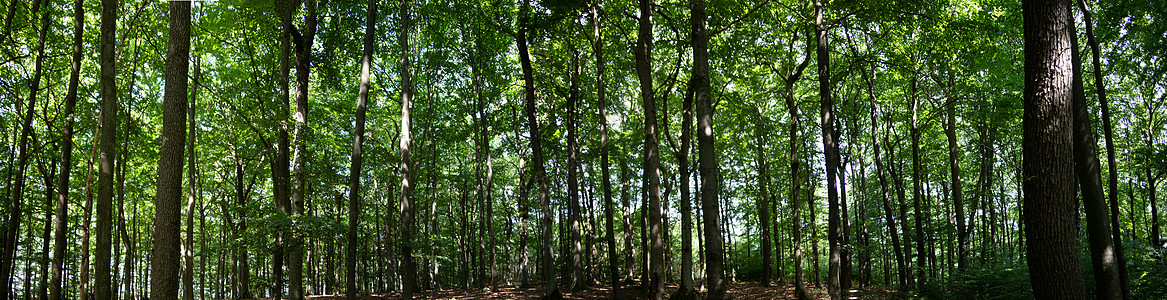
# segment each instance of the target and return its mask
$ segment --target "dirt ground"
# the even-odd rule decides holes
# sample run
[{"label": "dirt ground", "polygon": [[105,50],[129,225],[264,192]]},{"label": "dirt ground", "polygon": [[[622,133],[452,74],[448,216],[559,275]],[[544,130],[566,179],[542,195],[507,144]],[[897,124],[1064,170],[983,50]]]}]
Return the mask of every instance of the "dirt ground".
[{"label": "dirt ground", "polygon": [[[418,292],[414,294],[414,299],[451,300],[535,300],[542,296],[542,287],[520,288],[514,286],[500,286],[496,293],[488,290],[466,289]],[[794,285],[790,283],[773,284],[767,288],[754,282],[736,282],[729,284],[727,293],[733,296],[735,300],[776,299],[796,299],[794,292]],[[877,288],[852,290],[848,299],[906,299],[910,296],[893,290]],[[611,292],[611,285],[596,285],[584,290],[564,293],[564,299],[608,299]],[[645,299],[637,284],[629,286],[622,286],[622,295],[625,300]],[[825,287],[817,287],[807,286],[810,293],[819,299],[828,299]],[[382,294],[366,295],[359,299],[399,299],[399,294]],[[344,295],[320,295],[307,297],[313,300],[344,300]],[[665,295],[671,295],[676,291],[677,286],[667,286]]]}]

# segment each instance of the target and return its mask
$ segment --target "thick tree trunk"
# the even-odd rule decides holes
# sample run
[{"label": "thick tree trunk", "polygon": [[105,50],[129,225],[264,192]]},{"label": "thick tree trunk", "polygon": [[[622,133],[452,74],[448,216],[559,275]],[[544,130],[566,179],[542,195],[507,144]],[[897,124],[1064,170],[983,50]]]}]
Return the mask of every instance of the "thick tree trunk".
[{"label": "thick tree trunk", "polygon": [[[1073,149],[1074,169],[1080,188],[1080,195],[1085,213],[1089,247],[1095,284],[1095,294],[1099,300],[1122,300],[1122,293],[1116,257],[1110,231],[1109,216],[1103,194],[1099,162],[1095,147],[1097,143],[1088,111],[1082,75],[1080,54],[1076,35],[1071,35],[1070,39],[1072,58],[1072,87]],[[1067,22],[1074,24],[1072,17]]]},{"label": "thick tree trunk", "polygon": [[[401,178],[400,189],[400,221],[402,280],[401,298],[407,300],[412,299],[413,292],[416,288],[416,268],[412,257],[413,253],[414,220],[415,210],[412,197],[413,181],[411,154],[412,133],[411,128],[411,113],[414,90],[412,79],[411,52],[409,42],[411,26],[411,20],[412,0],[406,0],[401,2],[398,16],[401,27],[398,37],[398,44],[401,50],[399,66],[401,81],[400,153],[399,170]],[[368,44],[372,42],[372,33],[368,33]],[[365,53],[371,57],[371,49],[367,49]]]},{"label": "thick tree trunk", "polygon": [[1025,57],[1025,77],[1022,153],[1023,157],[1024,215],[1028,265],[1030,270],[1030,279],[1036,299],[1086,299],[1086,291],[1079,262],[1075,212],[1076,208],[1072,150],[1071,81],[1071,54],[1069,50],[1073,29],[1070,19],[1069,0],[1024,0],[1022,6],[1024,19]]},{"label": "thick tree trunk", "polygon": [[357,285],[357,266],[358,229],[361,206],[360,190],[363,158],[363,146],[365,130],[366,110],[370,85],[370,74],[373,62],[373,57],[376,17],[376,0],[369,0],[367,9],[360,76],[360,81],[355,113],[356,119],[350,161],[349,184],[349,203],[346,263],[346,284],[344,292],[347,300],[356,300],[359,292]]},{"label": "thick tree trunk", "polygon": [[29,139],[33,132],[32,123],[43,70],[45,40],[50,23],[49,10],[41,17],[42,24],[37,46],[33,78],[29,88],[29,99],[23,119],[18,147],[19,151],[17,162],[16,180],[11,186],[12,193],[10,203],[8,220],[3,252],[0,258],[0,292],[0,299],[7,300],[10,292],[14,290],[11,285],[14,280],[13,273],[22,215],[22,203],[24,199],[24,191],[26,183],[26,172],[31,154],[28,149]]},{"label": "thick tree trunk", "polygon": [[[153,254],[151,258],[151,266],[150,297],[154,299],[176,299],[179,295],[180,237],[180,215],[182,191],[182,169],[186,132],[184,124],[188,102],[188,70],[189,66],[191,11],[190,2],[170,2],[169,47],[167,54],[166,75],[163,103],[163,118],[162,141],[159,151],[158,173],[153,235]],[[95,267],[98,278],[98,290],[102,289],[103,284],[100,280],[103,270]],[[98,230],[100,244],[101,225]],[[103,263],[99,257],[97,264]],[[113,79],[110,73],[111,84]]]},{"label": "thick tree trunk", "polygon": [[696,0],[691,3],[691,27],[693,54],[692,84],[696,106],[698,130],[699,169],[701,180],[701,200],[706,241],[705,245],[706,279],[708,291],[706,299],[717,300],[726,299],[726,284],[723,279],[725,256],[721,232],[720,209],[718,198],[718,167],[715,156],[713,128],[713,114],[709,68],[708,47],[709,37],[706,31],[705,0]]},{"label": "thick tree trunk", "polygon": [[1108,165],[1108,192],[1110,207],[1110,220],[1112,240],[1114,247],[1114,255],[1117,259],[1117,264],[1122,300],[1131,298],[1123,244],[1121,236],[1121,228],[1119,220],[1120,215],[1118,195],[1118,174],[1117,167],[1108,99],[1100,62],[1100,47],[1093,30],[1092,14],[1084,0],[1077,0],[1078,6],[1083,13],[1088,44],[1091,49],[1091,53],[1095,88],[1097,92],[1099,104],[1102,111],[1102,118]]},{"label": "thick tree trunk", "polygon": [[[277,141],[274,158],[271,163],[273,204],[286,216],[291,215],[292,211],[290,199],[289,146],[289,129],[286,123],[289,114],[290,96],[290,90],[289,83],[291,47],[292,17],[299,5],[299,1],[283,0],[275,1],[276,13],[280,15],[281,25],[279,67],[279,95],[277,101]],[[271,294],[277,299],[282,299],[284,295],[284,272],[288,233],[294,229],[278,226],[273,230],[274,238],[272,261],[272,273],[273,281]]]},{"label": "thick tree trunk", "polygon": [[54,242],[52,260],[49,300],[63,300],[63,277],[67,244],[68,210],[70,179],[72,167],[74,112],[78,96],[79,76],[83,58],[85,15],[83,0],[74,0],[74,27],[69,80],[64,110],[65,125],[62,129],[60,166],[58,176],[56,202],[54,218]]},{"label": "thick tree trunk", "polygon": [[[116,153],[117,133],[118,93],[115,80],[116,73],[115,36],[118,3],[114,1],[107,3],[103,0],[102,9],[100,63],[100,73],[99,80],[101,88],[102,105],[101,112],[101,138],[99,148],[98,164],[99,168],[97,197],[95,205],[96,237],[94,269],[95,300],[114,300],[112,293],[110,263],[114,172],[114,160]],[[181,180],[181,153],[178,165],[179,182]],[[182,141],[179,145],[181,151]]]},{"label": "thick tree trunk", "polygon": [[823,2],[816,0],[814,4],[815,10],[814,24],[817,38],[816,62],[818,66],[820,105],[820,115],[824,149],[828,199],[828,229],[829,259],[828,292],[832,300],[841,299],[840,281],[841,255],[839,247],[840,231],[840,220],[839,197],[836,185],[836,175],[839,162],[838,147],[834,130],[835,125],[833,103],[831,96],[828,40],[827,35],[827,25],[823,23]]},{"label": "thick tree trunk", "polygon": [[653,91],[652,64],[652,49],[653,39],[652,30],[653,24],[652,20],[653,8],[652,0],[639,0],[640,11],[637,43],[635,48],[636,62],[636,68],[644,114],[643,121],[644,146],[643,150],[645,162],[643,174],[647,185],[645,190],[649,199],[648,204],[648,223],[650,227],[651,243],[649,259],[649,299],[662,300],[664,291],[663,232],[661,221],[661,201],[659,167],[656,106]]}]

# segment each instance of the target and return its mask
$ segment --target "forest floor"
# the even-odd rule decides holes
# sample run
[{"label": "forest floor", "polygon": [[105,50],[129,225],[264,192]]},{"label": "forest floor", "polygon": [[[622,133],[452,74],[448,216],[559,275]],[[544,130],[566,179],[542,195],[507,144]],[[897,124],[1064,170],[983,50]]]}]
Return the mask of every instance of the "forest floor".
[{"label": "forest floor", "polygon": [[[538,299],[543,293],[542,287],[519,288],[511,284],[510,286],[500,286],[497,292],[491,292],[485,289],[460,289],[418,292],[414,294],[414,299],[453,300],[531,300]],[[755,282],[735,282],[728,285],[727,292],[737,300],[772,299],[797,299],[795,295],[795,286],[791,283],[775,283],[768,287],[762,286]],[[848,299],[907,299],[911,296],[898,291],[880,288],[852,289]],[[585,290],[564,293],[564,299],[608,299],[611,292],[611,286],[606,285],[594,285]],[[622,286],[622,295],[625,300],[645,299],[638,284],[628,286]],[[829,299],[825,286],[819,288],[808,284],[807,289],[814,296],[819,299]],[[399,299],[399,294],[375,294],[358,299]],[[308,297],[313,300],[341,300],[345,299],[344,295],[321,295]],[[677,290],[677,286],[666,286],[666,298]]]}]

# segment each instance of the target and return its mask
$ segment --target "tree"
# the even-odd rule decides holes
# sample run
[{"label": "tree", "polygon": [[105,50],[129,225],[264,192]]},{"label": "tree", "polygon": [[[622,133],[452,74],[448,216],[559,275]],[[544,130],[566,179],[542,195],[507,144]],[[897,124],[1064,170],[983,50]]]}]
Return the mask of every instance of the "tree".
[{"label": "tree", "polygon": [[658,300],[663,299],[664,288],[663,235],[661,221],[661,200],[659,170],[659,149],[656,125],[657,119],[653,89],[652,68],[652,45],[653,41],[652,28],[653,5],[651,0],[640,0],[637,42],[634,50],[636,58],[636,67],[640,93],[644,114],[643,118],[644,154],[645,163],[643,172],[646,183],[646,191],[648,199],[648,222],[650,227],[651,241],[649,260],[649,284],[648,295],[650,299]]},{"label": "tree", "polygon": [[[1081,68],[1081,62],[1076,34],[1070,34],[1072,72],[1071,87],[1072,95],[1071,114],[1073,119],[1072,128],[1074,171],[1081,189],[1080,193],[1084,207],[1092,266],[1096,287],[1095,292],[1098,299],[1116,300],[1122,298],[1121,286],[1109,224],[1108,214],[1103,196],[1099,162],[1095,148],[1097,144],[1087,107]],[[1066,22],[1074,24],[1072,17]]]},{"label": "tree", "polygon": [[[28,139],[33,132],[33,121],[37,98],[40,87],[43,70],[45,41],[50,23],[50,10],[46,9],[40,20],[42,24],[36,48],[36,59],[33,76],[29,88],[29,97],[26,111],[22,119],[19,144],[19,156],[17,163],[16,181],[8,188],[12,191],[9,210],[9,217],[7,223],[7,233],[4,240],[4,247],[0,263],[0,291],[12,291],[11,283],[13,272],[22,212],[22,203],[24,199],[25,177],[28,161],[31,156]],[[0,300],[8,300],[9,292],[2,292],[0,296]],[[33,15],[37,14],[34,9]]]},{"label": "tree", "polygon": [[73,137],[74,121],[73,113],[77,102],[79,81],[84,43],[85,14],[83,0],[75,0],[74,5],[74,27],[69,78],[64,110],[65,125],[62,129],[60,166],[58,174],[56,204],[54,218],[54,241],[49,299],[63,299],[63,279],[65,263],[65,251],[67,247],[66,230],[68,226],[68,204],[70,185],[70,175],[72,168]]},{"label": "tree", "polygon": [[[187,137],[184,124],[188,102],[188,75],[190,48],[190,2],[175,1],[170,3],[169,38],[166,68],[166,84],[164,89],[162,142],[159,148],[158,174],[153,236],[153,249],[154,253],[151,257],[151,274],[150,297],[156,299],[175,299],[179,297],[180,227],[180,217],[182,190],[182,175],[185,141]],[[107,269],[103,275],[103,269],[99,267],[94,269],[99,278],[97,284],[98,291],[109,288],[108,282],[102,283],[101,276],[110,276]],[[101,226],[99,225],[98,265],[102,264],[100,243]],[[113,69],[108,75],[112,85]],[[109,17],[113,16],[111,9]],[[112,44],[108,48],[112,51]]]},{"label": "tree", "polygon": [[541,227],[542,245],[541,251],[542,260],[540,268],[545,285],[543,300],[563,299],[558,289],[554,267],[552,233],[552,222],[549,204],[549,188],[546,176],[545,163],[542,148],[537,115],[533,70],[528,45],[528,32],[531,25],[529,1],[524,0],[518,22],[519,30],[515,37],[516,39],[523,79],[525,111],[532,155],[533,170],[531,179],[538,184],[539,192],[538,197],[541,209]]},{"label": "tree", "polygon": [[709,38],[706,31],[706,21],[705,4],[703,0],[696,0],[691,3],[691,41],[693,49],[693,60],[692,81],[694,97],[696,102],[699,161],[699,169],[701,180],[701,198],[705,238],[706,279],[709,292],[705,298],[718,300],[726,298],[726,287],[723,279],[724,267],[724,253],[718,196],[718,167],[715,156],[713,130],[711,90],[709,72],[708,44]]},{"label": "tree", "polygon": [[[412,79],[411,53],[409,42],[411,26],[411,16],[412,0],[402,0],[398,16],[401,27],[398,37],[398,45],[402,49],[399,64],[399,69],[401,80],[400,155],[399,170],[401,178],[400,189],[400,221],[402,272],[403,276],[401,298],[407,300],[412,299],[412,294],[416,286],[416,273],[413,258],[413,242],[414,218],[415,210],[412,199],[413,186],[411,164],[411,144],[412,140],[411,125],[411,115],[412,102],[414,95]],[[366,49],[367,54],[371,55],[371,49]],[[371,47],[371,43],[365,46]]]},{"label": "tree", "polygon": [[831,299],[842,299],[840,288],[840,265],[841,261],[839,245],[839,239],[841,235],[838,193],[836,186],[836,175],[839,162],[838,146],[836,140],[833,104],[831,97],[831,90],[828,41],[827,36],[827,25],[823,21],[823,5],[821,1],[815,0],[814,5],[815,11],[814,24],[816,35],[816,63],[818,67],[820,106],[820,116],[826,168],[828,200],[828,227],[829,259],[828,289]]},{"label": "tree", "polygon": [[1075,223],[1075,194],[1072,151],[1071,80],[1070,38],[1073,31],[1069,21],[1069,2],[1064,0],[1025,0],[1021,6],[1024,18],[1025,64],[1025,78],[1022,153],[1023,159],[1024,217],[1027,257],[1034,294],[1038,299],[1085,299],[1086,293],[1078,259]]},{"label": "tree", "polygon": [[[603,51],[605,44],[602,33],[600,16],[597,12],[600,8],[601,1],[597,0],[589,8],[589,15],[593,28],[593,33],[596,71],[596,94],[599,105],[599,118],[601,123],[600,146],[602,187],[605,215],[605,229],[608,234],[607,239],[607,252],[609,260],[609,277],[612,287],[611,299],[621,299],[618,256],[617,257],[614,226],[614,207],[611,190],[610,160],[608,131],[609,131],[605,84],[605,61],[603,55]],[[683,214],[687,220],[687,203],[683,201]],[[687,269],[683,267],[682,276],[688,276]],[[691,255],[687,255],[687,262],[691,266]],[[684,246],[691,247],[686,239]],[[687,178],[683,178],[682,182],[687,184]],[[691,278],[688,283],[691,285]],[[687,192],[683,193],[687,196]]]},{"label": "tree", "polygon": [[[305,3],[307,10],[303,31],[291,30],[295,46],[296,80],[297,87],[295,97],[296,105],[294,136],[294,150],[291,174],[292,178],[291,196],[293,215],[303,215],[305,206],[305,167],[309,154],[306,149],[308,134],[307,122],[308,116],[308,99],[313,45],[317,30],[317,1],[309,0]],[[289,293],[290,298],[294,300],[304,300],[303,271],[303,237],[296,236],[292,240],[293,244],[288,255]]]},{"label": "tree", "polygon": [[359,292],[357,288],[357,267],[358,227],[361,205],[361,198],[360,194],[363,157],[362,149],[365,138],[366,107],[370,86],[370,72],[373,62],[373,53],[376,18],[376,0],[368,1],[361,65],[359,90],[355,113],[356,120],[350,161],[349,184],[349,215],[347,239],[346,268],[346,285],[345,292],[347,300],[356,300]]},{"label": "tree", "polygon": [[1113,130],[1110,113],[1110,108],[1103,76],[1101,69],[1099,43],[1095,37],[1093,19],[1091,11],[1084,0],[1077,0],[1078,7],[1083,12],[1087,42],[1091,49],[1094,83],[1102,113],[1103,130],[1108,162],[1108,192],[1110,207],[1110,217],[1112,240],[1114,247],[1114,255],[1117,259],[1117,264],[1120,287],[1123,299],[1130,299],[1130,293],[1126,260],[1122,239],[1119,219],[1120,215],[1118,196],[1119,192],[1118,183],[1118,174],[1113,137]]}]

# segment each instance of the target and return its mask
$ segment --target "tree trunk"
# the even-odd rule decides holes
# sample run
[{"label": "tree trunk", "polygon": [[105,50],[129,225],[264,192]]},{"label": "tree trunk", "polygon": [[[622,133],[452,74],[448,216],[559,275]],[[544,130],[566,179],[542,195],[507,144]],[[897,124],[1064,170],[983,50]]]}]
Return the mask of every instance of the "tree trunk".
[{"label": "tree trunk", "polygon": [[912,203],[914,215],[915,233],[916,262],[915,267],[916,281],[915,283],[917,287],[921,286],[926,280],[926,274],[925,251],[926,243],[924,227],[924,220],[925,216],[922,210],[921,203],[923,197],[922,184],[923,179],[920,170],[920,130],[918,114],[919,114],[918,85],[917,75],[913,72],[911,82],[911,121],[910,125],[912,166]]},{"label": "tree trunk", "polygon": [[643,120],[644,148],[645,162],[643,174],[647,185],[646,190],[648,198],[648,223],[650,227],[651,241],[649,260],[649,287],[648,294],[650,299],[658,300],[663,298],[664,289],[663,258],[663,230],[661,222],[661,201],[659,167],[656,106],[653,91],[652,66],[652,47],[653,39],[652,30],[653,24],[652,20],[653,8],[652,0],[639,0],[640,11],[637,43],[635,48],[636,62],[636,68],[644,114]]},{"label": "tree trunk", "polygon": [[54,218],[54,241],[52,261],[49,299],[56,300],[63,300],[63,276],[66,259],[68,216],[70,177],[72,166],[74,111],[78,96],[79,76],[83,58],[85,15],[83,0],[74,0],[74,27],[69,80],[64,110],[65,125],[62,129],[60,168],[58,174],[56,204]]},{"label": "tree trunk", "polygon": [[[1093,273],[1096,286],[1095,293],[1099,300],[1118,300],[1123,298],[1117,264],[1109,224],[1109,218],[1102,188],[1099,161],[1095,148],[1097,144],[1087,106],[1082,75],[1080,54],[1076,35],[1072,34],[1070,39],[1072,59],[1072,89],[1073,147],[1074,171],[1081,189],[1080,194],[1086,217],[1088,240]],[[1066,22],[1074,24],[1072,17]]]},{"label": "tree trunk", "polygon": [[699,169],[701,178],[701,198],[706,240],[705,246],[706,260],[706,280],[709,291],[705,299],[718,300],[726,298],[726,285],[723,279],[725,257],[721,232],[720,211],[718,196],[718,167],[715,155],[712,117],[713,117],[709,68],[708,47],[709,37],[706,32],[705,0],[696,0],[691,3],[691,27],[693,54],[693,69],[692,80],[697,113],[698,131]]},{"label": "tree trunk", "polygon": [[200,67],[200,56],[196,55],[192,79],[194,84],[190,89],[189,105],[187,111],[189,123],[187,128],[189,137],[187,141],[186,148],[189,153],[187,157],[187,172],[189,185],[185,229],[186,227],[186,235],[182,242],[182,254],[183,258],[182,269],[182,300],[194,300],[193,278],[194,274],[193,243],[194,231],[193,226],[194,212],[198,190],[196,172],[196,153],[195,142],[197,130],[196,124],[197,120],[196,113],[197,94],[201,72]]},{"label": "tree trunk", "polygon": [[[169,45],[166,62],[166,81],[163,102],[163,118],[162,141],[159,151],[158,173],[153,236],[153,253],[151,261],[150,299],[175,299],[179,297],[180,227],[180,215],[182,191],[182,168],[186,133],[186,129],[183,123],[186,119],[190,41],[190,2],[170,2]],[[102,289],[103,284],[100,280],[103,269],[95,268],[98,278],[98,290]],[[101,226],[99,222],[98,230],[100,244]],[[99,256],[97,265],[103,264]],[[112,85],[112,67],[110,79]],[[99,243],[98,250],[101,256]]]},{"label": "tree trunk", "polygon": [[[585,274],[581,234],[582,226],[579,193],[579,177],[578,172],[579,164],[577,156],[578,148],[576,129],[577,125],[576,116],[576,99],[578,95],[578,83],[579,75],[578,52],[572,49],[572,65],[569,77],[569,90],[566,102],[567,152],[568,150],[567,168],[568,178],[567,178],[570,231],[571,255],[571,279],[568,283],[568,290],[579,290],[586,289],[587,282]],[[573,49],[575,43],[569,43]]]},{"label": "tree trunk", "polygon": [[[407,300],[412,299],[413,292],[416,288],[416,273],[413,258],[413,239],[415,210],[412,197],[413,185],[411,154],[412,133],[411,128],[411,111],[414,94],[412,78],[411,53],[409,42],[409,35],[411,28],[411,19],[412,0],[401,1],[398,17],[401,27],[398,37],[398,46],[402,49],[399,64],[401,83],[400,153],[399,170],[401,178],[400,189],[400,221],[402,280],[401,298]],[[372,43],[372,33],[368,33],[368,43]],[[366,55],[371,57],[372,49],[367,49]]]},{"label": "tree trunk", "polygon": [[816,59],[819,74],[820,114],[826,168],[828,200],[828,229],[829,257],[828,292],[832,300],[841,299],[840,280],[841,255],[839,247],[840,227],[840,216],[838,194],[836,186],[836,175],[839,162],[838,147],[834,130],[834,117],[833,102],[831,98],[830,81],[829,54],[827,35],[827,26],[823,21],[823,2],[816,0],[814,4],[815,10],[814,24],[817,38]]},{"label": "tree trunk", "polygon": [[363,146],[365,130],[366,110],[370,85],[370,71],[373,63],[374,39],[376,20],[376,0],[369,0],[367,9],[360,76],[360,81],[355,113],[356,120],[353,138],[353,145],[350,158],[349,187],[349,207],[346,260],[346,279],[345,294],[347,300],[356,300],[358,293],[356,268],[358,240],[358,229],[361,206],[360,188],[363,158]]},{"label": "tree trunk", "polygon": [[763,123],[763,117],[760,107],[755,117],[754,127],[756,159],[756,164],[758,168],[758,193],[757,206],[760,224],[760,228],[762,243],[761,251],[762,259],[762,277],[761,284],[764,286],[769,286],[771,281],[772,265],[771,257],[772,251],[771,246],[770,219],[768,186],[769,176],[767,168],[767,157],[765,153],[766,149],[764,135],[766,134]]},{"label": "tree trunk", "polygon": [[[116,85],[116,58],[115,47],[116,23],[118,4],[116,0],[110,0],[109,4],[103,1],[102,9],[100,61],[101,111],[101,137],[98,160],[99,172],[95,215],[96,227],[96,237],[94,270],[95,278],[95,300],[109,300],[114,298],[112,294],[110,264],[113,186],[114,182],[114,160],[116,156],[118,100],[118,91]],[[181,184],[181,152],[182,142],[179,146],[178,180]],[[183,93],[185,96],[185,71],[183,71],[184,85]],[[173,237],[177,239],[177,226]],[[185,98],[181,107],[185,110]],[[173,271],[178,271],[176,267]]]},{"label": "tree trunk", "polygon": [[1025,0],[1022,5],[1024,20],[1025,83],[1022,151],[1025,202],[1023,207],[1027,250],[1027,260],[1030,270],[1030,279],[1036,299],[1085,299],[1086,291],[1079,262],[1075,213],[1076,208],[1072,151],[1071,79],[1070,39],[1073,33],[1068,0]]},{"label": "tree trunk", "polygon": [[1087,40],[1090,47],[1093,67],[1094,83],[1102,113],[1102,119],[1107,155],[1109,176],[1108,183],[1110,210],[1110,220],[1112,239],[1114,246],[1114,255],[1117,259],[1117,264],[1122,300],[1131,298],[1125,256],[1121,236],[1121,228],[1119,220],[1120,213],[1118,195],[1118,176],[1109,106],[1104,79],[1101,69],[1099,44],[1093,31],[1092,13],[1084,0],[1078,0],[1078,5],[1084,16]]},{"label": "tree trunk", "polygon": [[[611,299],[620,299],[619,259],[617,255],[614,226],[614,204],[612,199],[608,133],[609,129],[605,85],[605,61],[603,55],[603,51],[605,44],[601,29],[602,25],[598,12],[600,3],[598,2],[589,7],[589,17],[593,26],[594,50],[596,69],[596,93],[599,104],[599,118],[601,123],[600,142],[601,171],[605,217],[605,229],[608,234],[607,240],[608,272],[612,287]],[[685,196],[682,200],[683,210],[689,206],[684,203]],[[682,213],[687,221],[687,210]],[[691,266],[691,254],[687,261]],[[691,286],[691,278],[688,285]],[[683,286],[685,281],[682,278]],[[687,179],[682,181],[687,183]],[[685,242],[688,246],[687,238]],[[687,195],[687,186],[685,187]]]},{"label": "tree trunk", "polygon": [[541,208],[541,233],[543,242],[541,252],[542,260],[540,270],[542,274],[545,287],[544,291],[546,299],[563,298],[558,290],[553,256],[552,225],[552,213],[549,206],[549,198],[550,188],[547,181],[536,109],[533,71],[527,43],[529,22],[529,1],[524,1],[519,22],[519,31],[516,37],[523,77],[524,91],[525,112],[528,123],[533,162],[533,170],[532,179],[539,184],[539,200]]},{"label": "tree trunk", "polygon": [[25,176],[29,160],[31,156],[28,147],[28,139],[33,132],[32,123],[36,105],[37,95],[40,89],[40,83],[43,70],[45,40],[50,23],[49,10],[45,10],[45,14],[41,17],[42,25],[36,51],[36,57],[33,78],[29,88],[29,98],[26,111],[23,117],[19,143],[19,154],[17,162],[17,168],[16,179],[11,188],[12,193],[10,202],[7,234],[4,240],[4,247],[0,263],[0,291],[5,291],[0,294],[0,299],[7,300],[9,296],[9,291],[13,291],[11,284],[14,280],[13,273],[22,215],[22,205],[26,180]]},{"label": "tree trunk", "polygon": [[[292,16],[299,5],[299,1],[281,0],[275,2],[276,13],[280,15],[281,25],[279,67],[279,91],[276,120],[277,132],[277,141],[274,158],[271,163],[273,204],[283,213],[285,217],[292,214],[290,198],[289,149],[289,129],[286,123],[289,113],[290,98],[289,77],[290,72],[289,59],[292,52],[291,48]],[[273,285],[271,285],[273,298],[282,299],[284,295],[284,270],[288,233],[294,229],[277,226],[273,230],[274,238],[272,268]]]},{"label": "tree trunk", "polygon": [[[313,0],[308,0],[306,4],[307,12],[305,19],[304,30],[294,37],[296,58],[296,112],[294,118],[294,149],[291,176],[291,194],[292,210],[294,215],[304,215],[305,185],[305,166],[310,154],[306,150],[308,136],[307,117],[310,73],[311,69],[313,43],[317,28],[317,2]],[[288,256],[288,262],[289,298],[293,300],[303,300],[305,292],[303,278],[303,257],[305,244],[304,237],[295,235]]]},{"label": "tree trunk", "polygon": [[790,165],[790,198],[792,209],[792,230],[793,238],[792,249],[794,264],[795,288],[796,296],[802,299],[813,298],[805,290],[803,275],[802,246],[802,238],[801,204],[799,198],[801,180],[799,174],[801,167],[801,163],[798,153],[798,148],[801,143],[798,133],[801,125],[797,101],[794,95],[794,85],[799,79],[805,69],[809,64],[810,58],[808,45],[808,55],[804,56],[801,63],[788,75],[783,74],[785,104],[789,112],[788,138],[789,142],[788,158]]},{"label": "tree trunk", "polygon": [[952,96],[954,87],[951,83],[953,72],[951,69],[949,72],[950,83],[948,87],[948,101],[946,107],[947,121],[945,132],[948,142],[950,175],[951,179],[951,198],[955,211],[955,217],[957,224],[957,245],[958,267],[961,270],[966,270],[968,266],[969,238],[969,228],[966,227],[964,206],[963,201],[963,190],[961,181],[960,154],[956,132],[956,98]]}]

